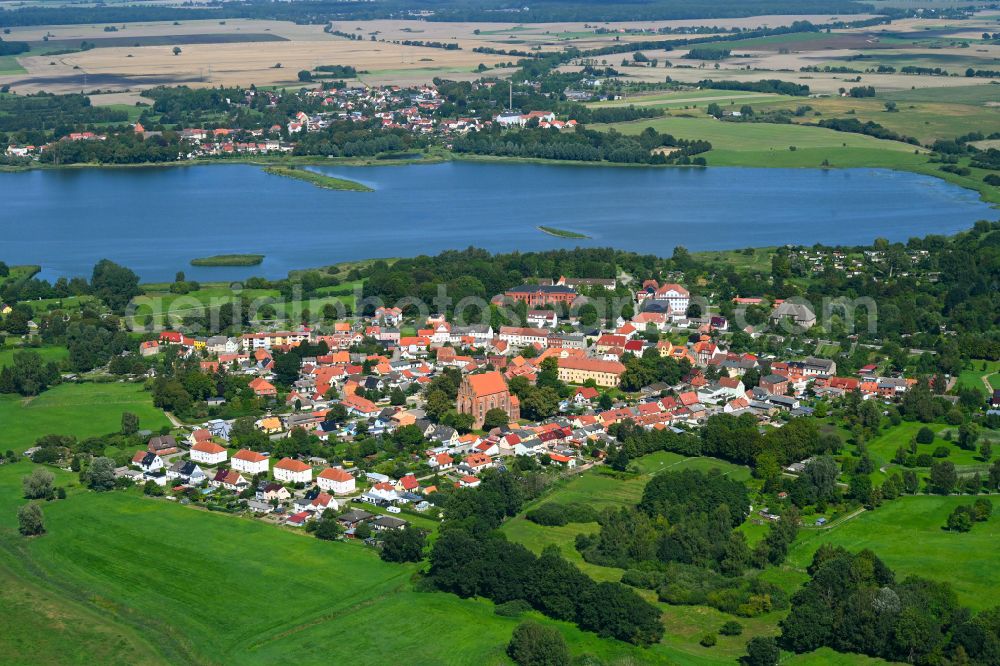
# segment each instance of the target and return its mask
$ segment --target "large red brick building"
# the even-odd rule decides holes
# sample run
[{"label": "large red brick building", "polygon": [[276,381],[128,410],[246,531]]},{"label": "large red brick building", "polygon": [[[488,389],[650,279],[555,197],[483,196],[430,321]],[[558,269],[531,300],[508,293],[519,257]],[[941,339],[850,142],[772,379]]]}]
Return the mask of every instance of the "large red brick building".
[{"label": "large red brick building", "polygon": [[456,408],[459,413],[467,413],[472,415],[474,419],[473,427],[478,429],[483,426],[486,413],[492,409],[503,409],[511,421],[521,418],[518,398],[510,394],[508,386],[504,377],[501,373],[493,371],[479,374],[465,376],[459,388],[457,397]]},{"label": "large red brick building", "polygon": [[573,288],[562,285],[537,285],[525,284],[506,291],[504,295],[517,302],[525,302],[531,308],[562,303],[572,304],[578,294]]}]

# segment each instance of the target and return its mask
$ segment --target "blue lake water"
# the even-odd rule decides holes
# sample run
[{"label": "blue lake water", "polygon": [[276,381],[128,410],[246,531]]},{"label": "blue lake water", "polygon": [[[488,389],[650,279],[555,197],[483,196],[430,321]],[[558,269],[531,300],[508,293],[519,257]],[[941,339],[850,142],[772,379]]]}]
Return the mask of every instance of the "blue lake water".
[{"label": "blue lake water", "polygon": [[[255,275],[282,277],[290,270],[364,258],[418,255],[473,245],[495,251],[526,251],[575,246],[607,246],[668,256],[678,244],[693,250],[726,249],[794,243],[863,244],[881,236],[894,241],[931,233],[950,234],[998,215],[974,193],[929,176],[875,169],[823,170],[744,168],[670,169],[453,162],[430,165],[370,167],[321,167],[316,170],[369,184],[376,193],[327,191],[296,180],[269,175],[249,164],[131,169],[79,169],[0,174],[0,261],[43,265],[43,278],[89,274],[94,262],[105,257],[129,266],[148,281],[172,279],[179,269],[195,280],[229,280]],[[246,268],[196,268],[189,265],[191,258],[224,253],[265,253],[263,265]],[[587,240],[559,239],[536,230],[541,224],[591,235]]]}]

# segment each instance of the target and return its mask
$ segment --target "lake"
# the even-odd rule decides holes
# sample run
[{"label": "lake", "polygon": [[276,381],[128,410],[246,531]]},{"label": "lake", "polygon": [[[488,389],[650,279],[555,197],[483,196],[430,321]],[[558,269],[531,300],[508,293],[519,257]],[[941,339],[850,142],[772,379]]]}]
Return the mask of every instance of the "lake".
[{"label": "lake", "polygon": [[[50,170],[0,174],[0,259],[10,264],[42,264],[44,278],[90,274],[94,262],[105,257],[131,267],[146,281],[172,280],[178,269],[197,280],[232,280],[254,275],[283,278],[289,270],[365,258],[405,256],[476,246],[496,251],[605,246],[669,256],[678,244],[695,251],[786,244],[867,244],[879,236],[895,241],[931,233],[951,234],[997,214],[974,193],[929,176],[875,169],[822,170],[746,168],[671,169],[449,162],[429,165],[362,167],[317,167],[323,173],[359,181],[377,189],[374,193],[328,191],[297,180],[268,175],[257,167],[241,164],[154,168]],[[265,263],[256,267],[195,268],[188,264],[192,258],[225,253],[265,253]],[[536,230],[541,224],[591,235],[585,240],[556,238]]]}]

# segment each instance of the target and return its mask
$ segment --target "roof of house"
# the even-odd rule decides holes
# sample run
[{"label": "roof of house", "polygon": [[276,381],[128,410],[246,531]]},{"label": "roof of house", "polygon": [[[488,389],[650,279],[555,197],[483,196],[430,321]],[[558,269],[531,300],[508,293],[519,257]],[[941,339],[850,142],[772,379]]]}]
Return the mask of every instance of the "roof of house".
[{"label": "roof of house", "polygon": [[226,451],[225,448],[211,441],[200,441],[191,447],[191,450],[209,454],[218,454]]},{"label": "roof of house", "polygon": [[231,458],[249,462],[259,462],[267,460],[267,457],[259,453],[245,449],[241,449],[235,454]]},{"label": "roof of house", "polygon": [[275,469],[282,469],[294,472],[302,472],[311,469],[309,465],[301,461],[286,457],[281,460],[275,465]]},{"label": "roof of house", "polygon": [[558,359],[558,366],[562,368],[592,372],[619,374],[625,373],[626,368],[621,362],[588,358],[568,357]]},{"label": "roof of house", "polygon": [[319,473],[318,478],[321,478],[337,482],[346,482],[354,479],[353,476],[342,468],[336,467],[327,468]]}]

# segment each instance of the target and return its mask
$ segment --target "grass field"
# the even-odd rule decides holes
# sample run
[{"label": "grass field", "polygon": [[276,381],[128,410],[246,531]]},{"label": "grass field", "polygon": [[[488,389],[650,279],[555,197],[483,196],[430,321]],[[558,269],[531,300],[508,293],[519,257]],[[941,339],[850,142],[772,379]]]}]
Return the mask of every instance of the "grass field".
[{"label": "grass field", "polygon": [[6,55],[4,56],[0,56],[0,75],[24,74],[27,71],[18,63],[17,56],[11,55]]},{"label": "grass field", "polygon": [[155,431],[170,424],[163,413],[152,405],[150,394],[137,384],[110,383],[106,384],[62,384],[32,398],[9,395],[0,396],[0,448],[21,451],[31,446],[37,438],[49,434],[73,435],[79,438],[93,437],[119,431],[121,426],[121,414],[126,411],[134,413],[139,417],[141,428]]},{"label": "grass field", "polygon": [[971,86],[946,87],[920,87],[909,90],[894,91],[879,94],[883,98],[900,102],[937,102],[951,104],[974,105],[980,106],[991,102],[995,103],[998,94],[996,86],[984,85],[973,85]]},{"label": "grass field", "polygon": [[750,252],[740,250],[695,252],[693,256],[700,262],[730,266],[738,270],[769,271],[775,248],[749,248]]},{"label": "grass field", "polygon": [[985,393],[986,387],[982,379],[986,375],[993,388],[1000,388],[1000,383],[995,375],[1000,372],[1000,361],[970,360],[971,366],[960,373],[956,381],[956,387],[971,387]]},{"label": "grass field", "polygon": [[843,546],[853,551],[865,548],[871,549],[896,571],[899,581],[907,575],[918,575],[940,581],[950,581],[963,603],[977,610],[993,606],[1000,591],[1000,571],[993,565],[1000,531],[1000,519],[996,515],[985,523],[976,523],[971,532],[963,534],[949,532],[942,529],[950,512],[959,504],[968,504],[975,500],[971,497],[914,496],[897,499],[830,530],[802,532],[792,549],[788,560],[797,567],[806,567],[815,551],[823,542]]},{"label": "grass field", "polygon": [[[884,97],[859,99],[835,97],[809,99],[783,98],[751,104],[757,112],[769,109],[794,109],[804,104],[812,107],[814,111],[792,119],[797,123],[815,123],[825,118],[855,118],[862,122],[874,122],[906,136],[913,136],[925,144],[930,144],[937,139],[951,139],[958,135],[976,131],[987,133],[990,127],[1000,126],[1000,108],[954,102],[897,101],[897,112],[887,112],[884,105],[887,100],[896,101],[892,94]],[[994,94],[1000,98],[1000,90],[993,90]]]},{"label": "grass field", "polygon": [[[357,663],[392,661],[404,653],[412,663],[469,664],[509,664],[503,649],[519,619],[495,616],[489,602],[414,591],[410,582],[417,565],[383,564],[371,550],[354,543],[330,543],[254,521],[205,512],[139,496],[138,491],[99,494],[71,490],[69,500],[45,504],[47,535],[28,541],[14,535],[13,507],[20,503],[20,477],[31,470],[29,463],[0,467],[0,580],[13,576],[24,584],[1,593],[20,603],[5,605],[0,614],[9,618],[0,640],[6,663],[42,663],[29,652],[38,626],[47,625],[46,647],[66,663],[114,663],[113,658],[130,663]],[[646,651],[578,631],[574,626],[538,617],[541,622],[558,627],[575,653],[630,659],[635,663],[668,663],[661,647]],[[60,474],[60,484],[73,476]],[[58,623],[45,616],[56,612]]]},{"label": "grass field", "polygon": [[[740,123],[719,121],[693,111],[694,118],[676,116],[605,125],[594,125],[593,129],[615,128],[626,134],[637,134],[649,127],[681,138],[709,140],[713,145],[713,150],[706,155],[710,164],[731,163],[737,161],[751,163],[761,153],[772,154],[776,157],[790,152],[793,160],[797,152],[806,152],[810,149],[825,149],[832,162],[847,160],[855,151],[882,153],[887,152],[912,154],[914,147],[898,142],[884,141],[861,135],[833,131],[823,128],[757,123]],[[818,166],[818,162],[807,161],[808,166]],[[744,155],[750,157],[741,159],[733,156]],[[796,151],[790,151],[789,146],[795,146]],[[720,154],[727,158],[720,162]]]},{"label": "grass field", "polygon": [[0,368],[12,363],[14,354],[20,351],[32,351],[38,353],[44,361],[54,361],[58,362],[68,357],[68,349],[61,346],[45,346],[36,348],[29,347],[27,348],[10,348],[0,349]]}]

